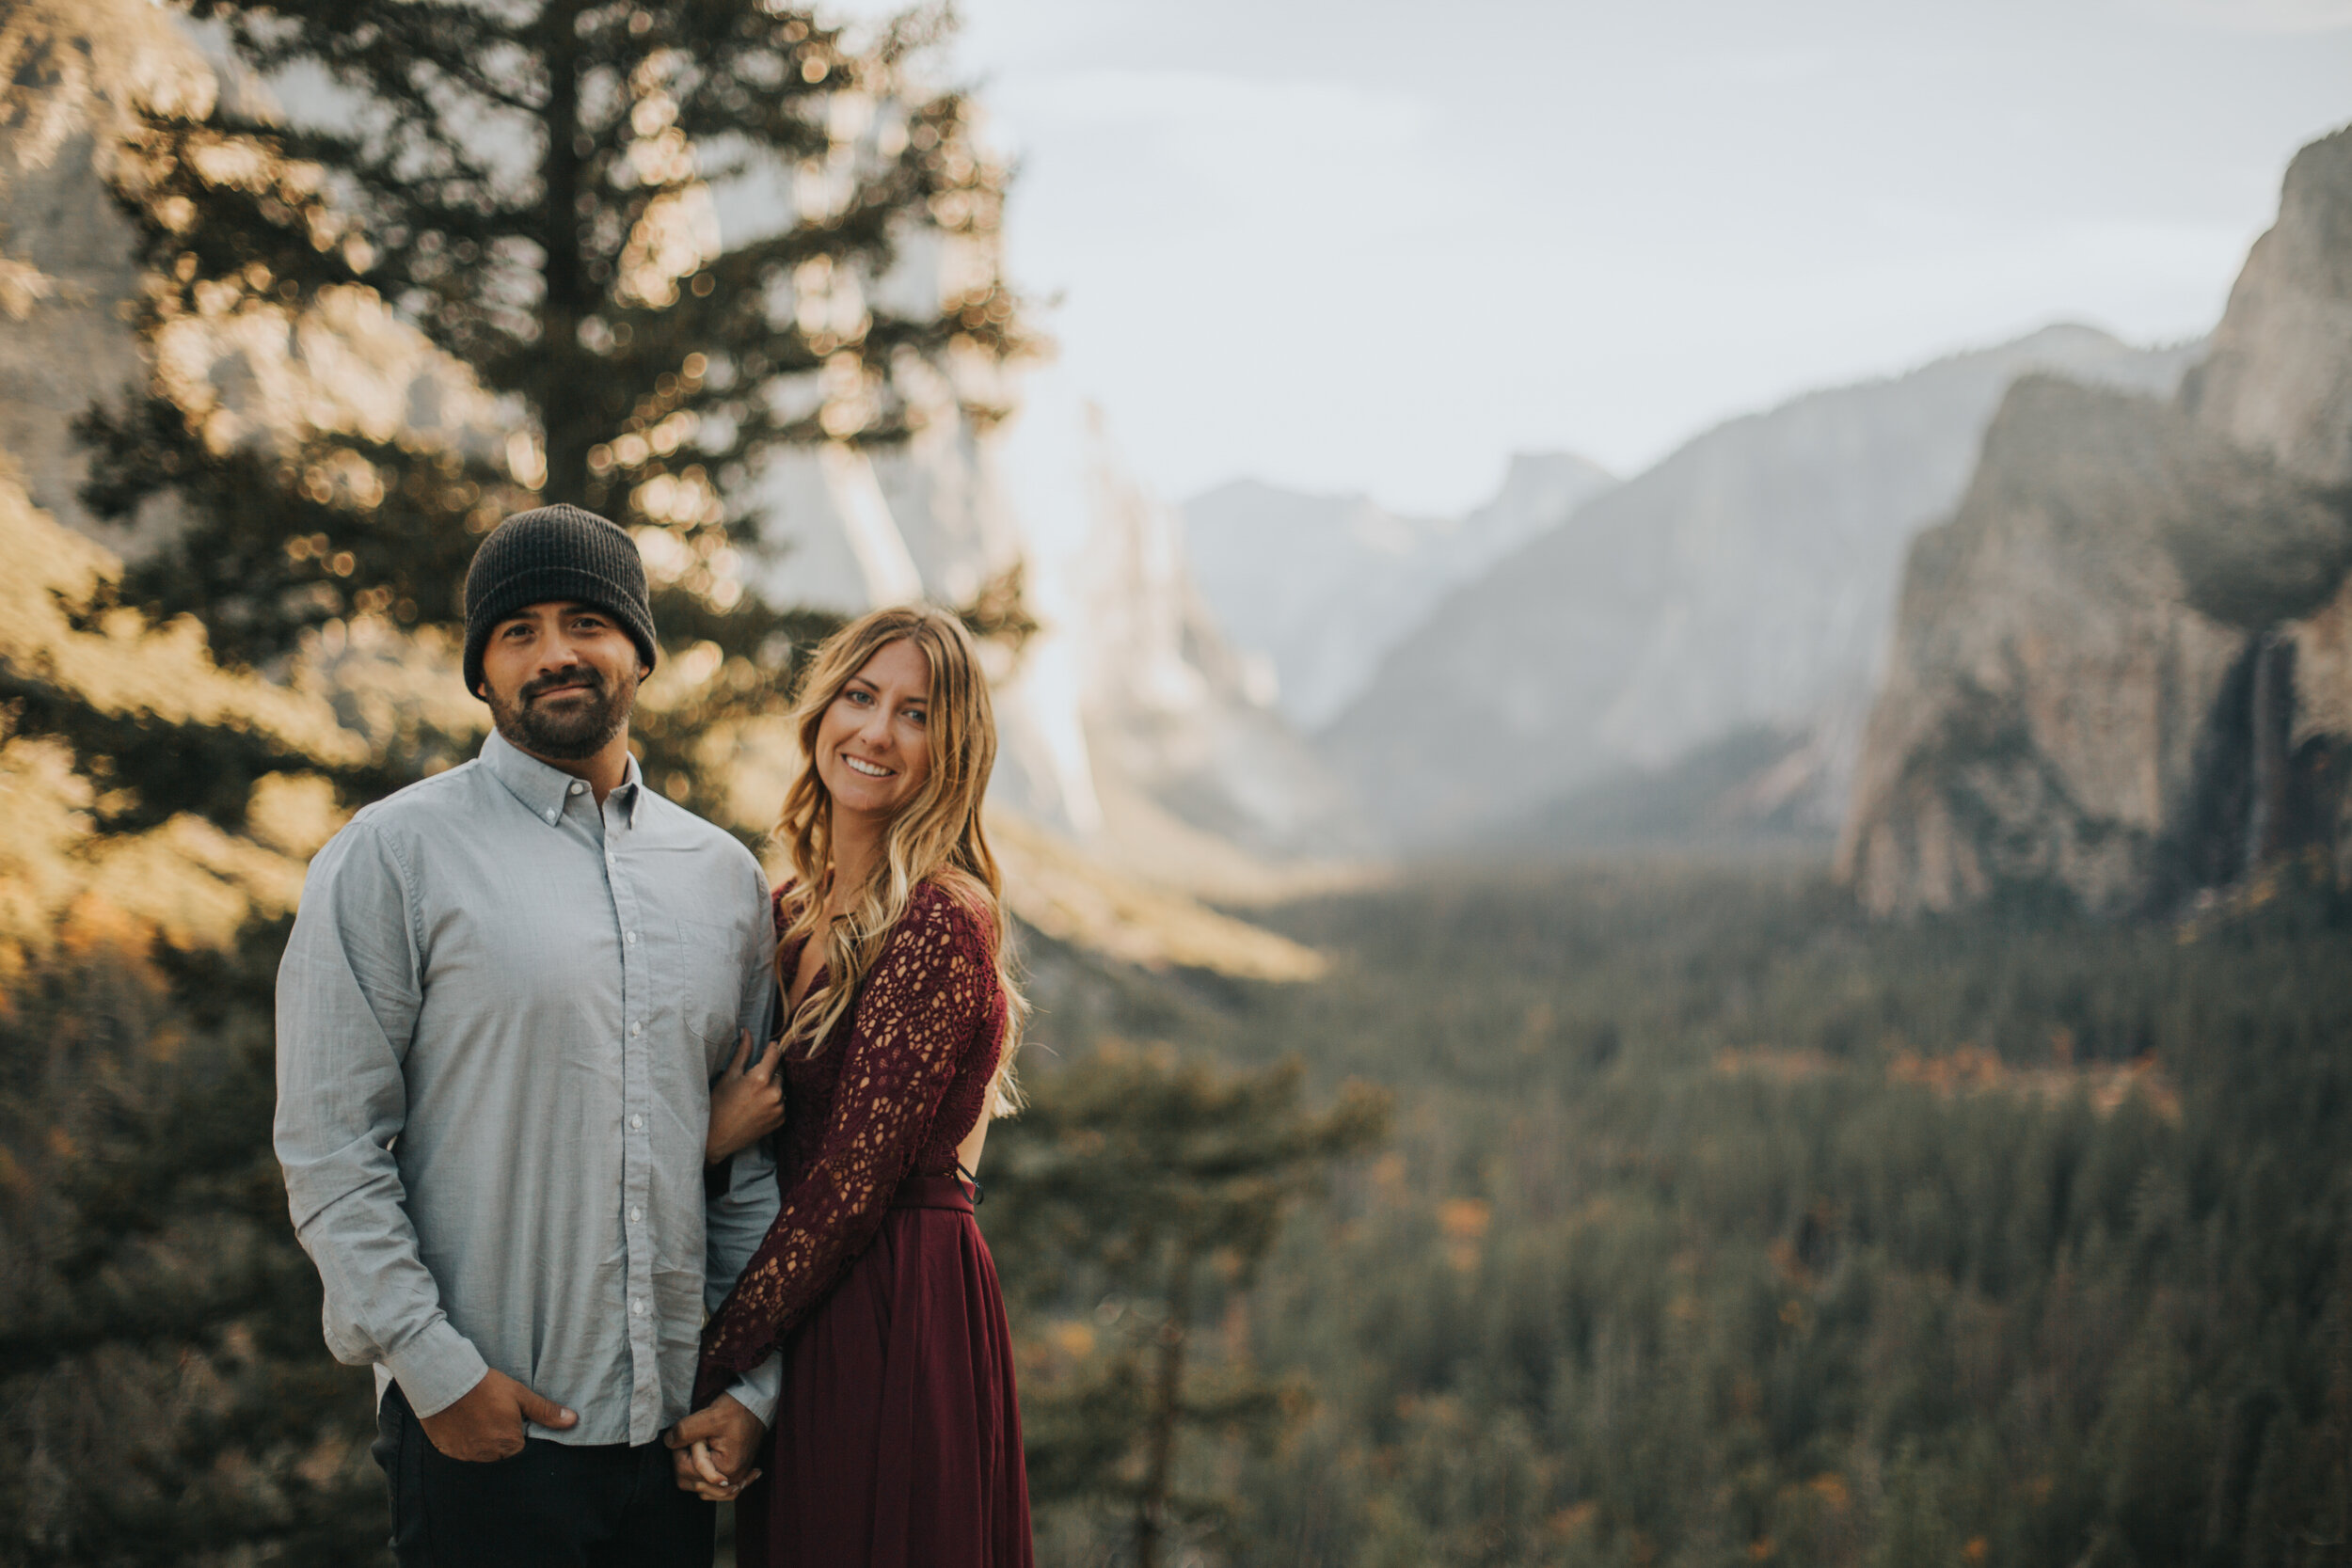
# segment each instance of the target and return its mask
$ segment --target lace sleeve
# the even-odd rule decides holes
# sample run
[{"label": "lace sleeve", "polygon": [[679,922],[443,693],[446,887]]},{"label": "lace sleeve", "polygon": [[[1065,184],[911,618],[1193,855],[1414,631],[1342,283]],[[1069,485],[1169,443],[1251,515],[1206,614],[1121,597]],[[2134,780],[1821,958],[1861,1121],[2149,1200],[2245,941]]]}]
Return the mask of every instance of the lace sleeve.
[{"label": "lace sleeve", "polygon": [[873,1240],[893,1196],[926,1136],[987,1005],[996,974],[976,920],[943,893],[928,888],[918,894],[867,980],[852,1016],[836,1093],[818,1155],[803,1177],[784,1194],[778,1216],[707,1329],[696,1404],[713,1397],[734,1374],[757,1364],[814,1307]]}]

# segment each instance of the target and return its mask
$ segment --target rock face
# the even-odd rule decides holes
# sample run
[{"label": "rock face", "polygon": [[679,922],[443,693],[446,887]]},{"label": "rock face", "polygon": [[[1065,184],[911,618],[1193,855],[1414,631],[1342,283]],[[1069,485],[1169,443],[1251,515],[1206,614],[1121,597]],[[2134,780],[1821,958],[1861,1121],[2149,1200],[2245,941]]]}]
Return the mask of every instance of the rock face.
[{"label": "rock face", "polygon": [[2278,222],[2252,246],[2203,364],[2184,385],[2181,401],[2201,423],[2230,441],[2272,457],[2284,468],[2324,483],[2352,483],[2352,133],[2341,131],[2301,150],[2285,174]]},{"label": "rock face", "polygon": [[119,549],[127,539],[96,527],[77,499],[85,469],[70,424],[95,398],[114,396],[143,374],[135,343],[117,310],[137,289],[131,226],[109,199],[105,184],[119,139],[135,124],[135,104],[199,114],[215,102],[215,75],[166,10],[151,5],[109,0],[22,0],[0,12],[0,449],[13,453],[32,501],[83,532],[99,533]]},{"label": "rock face", "polygon": [[2198,890],[2229,884],[2283,853],[2337,841],[2344,762],[2352,746],[2352,133],[2340,133],[2300,152],[2287,175],[2279,223],[2254,248],[2205,360],[2170,401],[2140,400],[2034,379],[2013,388],[1994,423],[1968,494],[1952,520],[1920,537],[1908,562],[1889,676],[1870,717],[1838,864],[1870,910],[1885,914],[1949,909],[2012,889],[2053,891],[2098,913],[2169,908]]},{"label": "rock face", "polygon": [[1615,482],[1599,467],[1571,453],[1515,454],[1499,495],[1463,518],[1392,514],[1363,496],[1309,496],[1250,480],[1232,482],[1184,503],[1184,523],[1200,592],[1236,648],[1270,660],[1276,704],[1293,722],[1311,731],[1327,723],[1369,684],[1385,652],[1408,635],[1453,588],[1474,578],[1529,539],[1563,522],[1575,507]]},{"label": "rock face", "polygon": [[[1348,802],[1317,758],[1276,709],[1224,637],[1193,583],[1183,528],[1174,509],[1149,494],[1129,475],[1098,414],[1090,433],[1089,531],[1082,567],[1080,654],[1087,730],[1111,838],[1188,830],[1271,854],[1345,851],[1359,842]],[[1173,822],[1137,822],[1136,805]]]},{"label": "rock face", "polygon": [[1492,836],[1551,819],[1545,808],[1598,781],[1661,767],[1726,736],[1766,728],[1788,736],[1772,765],[1774,806],[1836,823],[1889,627],[1905,544],[1959,499],[1986,424],[2010,382],[2034,371],[2169,392],[2194,351],[2136,351],[2091,328],[2058,325],[1994,349],[1956,356],[1897,378],[1808,395],[1705,433],[1642,475],[1599,496],[1456,592],[1386,658],[1375,681],[1323,736],[1326,752],[1399,842],[1429,844]]}]

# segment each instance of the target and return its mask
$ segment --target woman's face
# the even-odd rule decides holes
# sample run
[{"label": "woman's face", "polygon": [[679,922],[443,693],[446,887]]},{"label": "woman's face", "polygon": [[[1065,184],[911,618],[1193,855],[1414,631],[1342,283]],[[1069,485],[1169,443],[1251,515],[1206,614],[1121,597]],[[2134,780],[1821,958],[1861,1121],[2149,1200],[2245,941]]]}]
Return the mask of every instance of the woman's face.
[{"label": "woman's face", "polygon": [[928,725],[931,674],[927,656],[909,639],[898,639],[877,649],[830,703],[818,726],[816,761],[819,776],[838,810],[884,818],[896,814],[923,785],[930,765]]}]

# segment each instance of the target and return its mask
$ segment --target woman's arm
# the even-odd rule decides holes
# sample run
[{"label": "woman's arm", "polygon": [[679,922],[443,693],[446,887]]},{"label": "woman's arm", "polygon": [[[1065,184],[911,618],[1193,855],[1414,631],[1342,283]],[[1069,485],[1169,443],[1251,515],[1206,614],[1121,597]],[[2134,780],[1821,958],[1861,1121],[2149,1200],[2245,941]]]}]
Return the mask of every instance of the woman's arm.
[{"label": "woman's arm", "polygon": [[716,1389],[798,1323],[870,1243],[958,1071],[997,979],[986,939],[973,915],[937,889],[918,892],[854,1008],[835,1097],[818,1157],[784,1196],[778,1218],[707,1332],[704,1377]]}]

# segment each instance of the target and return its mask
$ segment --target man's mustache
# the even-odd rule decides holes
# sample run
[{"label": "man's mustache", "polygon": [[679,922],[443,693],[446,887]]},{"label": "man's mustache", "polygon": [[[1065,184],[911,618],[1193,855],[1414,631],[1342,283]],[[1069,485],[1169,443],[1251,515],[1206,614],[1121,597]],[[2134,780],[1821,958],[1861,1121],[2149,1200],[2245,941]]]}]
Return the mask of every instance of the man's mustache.
[{"label": "man's mustache", "polygon": [[605,692],[601,673],[588,666],[576,666],[550,673],[527,682],[518,694],[520,702],[526,705],[537,698],[554,690],[583,687],[600,697]]}]

